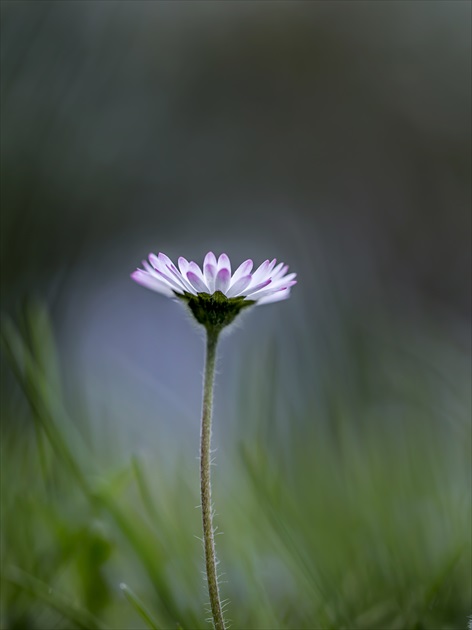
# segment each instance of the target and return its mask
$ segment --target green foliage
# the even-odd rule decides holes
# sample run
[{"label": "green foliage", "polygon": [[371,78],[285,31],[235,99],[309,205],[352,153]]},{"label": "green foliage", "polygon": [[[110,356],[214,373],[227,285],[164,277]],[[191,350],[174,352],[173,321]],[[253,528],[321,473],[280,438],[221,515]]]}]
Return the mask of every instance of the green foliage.
[{"label": "green foliage", "polygon": [[[258,357],[240,378],[243,395],[237,402],[240,420],[232,445],[219,451],[215,488],[216,522],[225,535],[216,538],[223,573],[222,592],[230,601],[228,615],[237,629],[273,628],[343,630],[453,630],[465,627],[470,610],[471,575],[470,504],[470,426],[466,411],[446,417],[438,408],[452,409],[461,397],[460,384],[455,394],[445,388],[436,391],[422,378],[408,379],[395,351],[385,359],[397,387],[393,401],[378,388],[378,365],[367,345],[357,341],[350,360],[355,363],[356,388],[326,386],[323,402],[285,411],[274,348]],[[7,393],[2,402],[1,479],[1,627],[6,629],[113,628],[206,629],[202,550],[195,536],[200,535],[195,457],[176,452],[174,469],[162,463],[157,452],[123,461],[123,453],[115,451],[112,463],[100,455],[101,444],[90,448],[80,428],[94,419],[76,417],[68,411],[48,319],[42,309],[30,309],[18,325],[4,319],[2,341]],[[329,380],[331,368],[327,364],[325,378]]]}]

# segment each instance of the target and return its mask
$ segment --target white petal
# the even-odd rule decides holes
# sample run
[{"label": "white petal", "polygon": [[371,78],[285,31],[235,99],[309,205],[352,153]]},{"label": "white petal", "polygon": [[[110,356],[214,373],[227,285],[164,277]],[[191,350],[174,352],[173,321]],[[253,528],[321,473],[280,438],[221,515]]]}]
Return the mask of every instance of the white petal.
[{"label": "white petal", "polygon": [[205,265],[213,265],[216,269],[218,265],[216,257],[213,252],[209,251],[206,255],[204,260],[203,267],[205,267]]},{"label": "white petal", "polygon": [[295,280],[281,283],[280,282],[275,285],[272,283],[266,287],[259,290],[251,294],[250,297],[251,300],[258,300],[265,297],[273,294],[279,291],[289,288],[295,284],[297,284]]},{"label": "white petal", "polygon": [[242,263],[236,270],[233,275],[231,281],[231,287],[242,277],[250,274],[253,267],[253,261],[249,259]]},{"label": "white petal", "polygon": [[174,290],[182,294],[186,289],[182,281],[180,281],[172,276],[171,272],[167,269],[165,274],[158,269],[154,272],[159,275],[159,279],[167,283]]},{"label": "white petal", "polygon": [[158,259],[162,262],[163,262],[166,267],[168,266],[174,269],[176,269],[175,265],[169,257],[162,253],[159,253],[158,255]]},{"label": "white petal", "polygon": [[252,275],[252,281],[250,287],[256,286],[258,284],[263,280],[266,280],[268,276],[268,272],[270,261],[266,260],[260,265]]},{"label": "white petal", "polygon": [[175,297],[174,293],[167,283],[162,282],[158,279],[149,273],[140,269],[139,269],[131,274],[131,278],[136,282],[141,285],[152,290],[162,294],[168,297]]},{"label": "white petal", "polygon": [[[204,271],[203,273],[205,281],[208,286],[211,294],[215,289],[215,280],[217,272],[217,266],[210,263],[204,263]],[[215,261],[216,264],[216,258]]]},{"label": "white petal", "polygon": [[235,282],[231,284],[230,288],[227,290],[226,295],[229,298],[244,294],[244,291],[251,282],[252,276],[249,274],[240,278]]},{"label": "white petal", "polygon": [[151,253],[150,253],[148,257],[151,264],[155,269],[158,268],[159,264],[159,262],[158,258],[155,254]]},{"label": "white petal", "polygon": [[269,285],[271,282],[270,278],[265,279],[265,280],[254,286],[252,286],[252,282],[251,280],[251,284],[244,292],[245,297],[249,297],[249,299],[253,299],[250,297],[252,294]]},{"label": "white petal", "polygon": [[[278,277],[279,276],[283,275],[284,272],[285,274],[285,271],[282,271],[284,267],[284,263],[282,262],[281,262],[272,270],[271,275],[272,279],[274,279]],[[285,265],[285,269],[289,267]]]},{"label": "white petal", "polygon": [[205,292],[209,292],[209,290],[208,285],[207,285],[203,274],[198,264],[192,261],[189,263],[189,267],[187,273],[187,278],[188,276],[188,272],[192,272],[201,282],[205,288]]},{"label": "white petal", "polygon": [[160,253],[157,257],[153,254],[149,254],[149,259],[153,267],[149,272],[150,273],[161,281],[165,282],[174,290],[178,291],[179,293],[183,293],[187,288],[180,274],[175,266],[169,258],[163,254]]},{"label": "white petal", "polygon": [[183,276],[188,271],[189,263],[184,257],[179,257],[178,262],[179,269]]},{"label": "white petal", "polygon": [[218,261],[218,271],[222,270],[220,269],[228,269],[231,277],[231,265],[229,257],[224,253],[222,253],[219,258]]},{"label": "white petal", "polygon": [[149,256],[149,261],[151,262],[152,266],[143,261],[143,264],[146,271],[156,278],[161,282],[163,282],[173,288],[175,287],[175,282],[172,280],[170,271],[166,268],[156,255],[151,253]]},{"label": "white petal", "polygon": [[203,278],[203,271],[197,263],[193,261],[190,261],[188,270],[192,271],[194,273],[198,276],[202,278]]},{"label": "white petal", "polygon": [[185,276],[182,275],[180,271],[175,268],[175,266],[169,267],[168,265],[167,270],[173,275],[175,279],[186,291],[196,295],[195,289]]},{"label": "white petal", "polygon": [[192,271],[188,271],[187,273],[187,277],[197,292],[198,293],[203,293],[201,292],[207,293],[209,292],[208,288],[203,280]]},{"label": "white petal", "polygon": [[[152,266],[145,260],[143,260],[142,263],[144,270],[159,281],[167,285],[172,289],[175,289],[175,282],[177,282],[178,286],[190,291],[193,292],[193,287],[183,278],[178,270],[174,270],[170,268],[166,268],[166,272],[164,275],[157,269]],[[171,278],[170,276],[175,276],[175,278]]]},{"label": "white petal", "polygon": [[152,275],[156,275],[155,273],[155,269],[151,266],[147,260],[143,260],[142,263],[143,266],[145,271]]},{"label": "white petal", "polygon": [[273,277],[272,279],[271,288],[275,289],[277,288],[281,288],[288,285],[291,281],[293,281],[297,274],[295,273],[290,273],[288,275],[274,279]]},{"label": "white petal", "polygon": [[268,296],[261,298],[257,301],[257,305],[261,305],[276,302],[287,299],[290,295],[290,288],[286,288],[288,289],[283,289],[276,292]]},{"label": "white petal", "polygon": [[165,259],[169,260],[170,263],[173,263],[166,257],[164,258],[162,254],[156,255],[151,253],[149,256],[149,260],[156,272],[160,272],[161,276],[171,279],[172,275],[167,268],[167,264]]},{"label": "white petal", "polygon": [[218,272],[215,281],[215,291],[220,291],[225,294],[227,289],[228,289],[231,278],[231,273],[229,269],[223,266]]}]

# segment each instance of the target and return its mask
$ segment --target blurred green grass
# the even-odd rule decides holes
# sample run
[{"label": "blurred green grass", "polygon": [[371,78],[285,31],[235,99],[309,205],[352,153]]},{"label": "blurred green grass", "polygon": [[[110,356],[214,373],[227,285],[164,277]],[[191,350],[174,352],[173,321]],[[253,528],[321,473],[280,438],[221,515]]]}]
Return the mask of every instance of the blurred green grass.
[{"label": "blurred green grass", "polygon": [[[327,375],[323,414],[314,400],[294,409],[275,409],[277,381],[270,368],[276,364],[270,352],[260,354],[241,375],[238,435],[218,451],[214,493],[218,528],[217,547],[221,564],[223,597],[229,598],[228,615],[236,629],[452,630],[465,628],[471,609],[471,431],[467,404],[463,404],[467,386],[456,382],[456,390],[434,388],[412,367],[409,375],[394,353],[385,362],[392,374],[382,381],[376,357],[354,334],[348,366],[354,381],[334,383]],[[100,419],[79,417],[70,412],[63,390],[60,365],[47,313],[38,307],[28,308],[18,321],[3,319],[2,370],[9,388],[2,400],[1,471],[1,627],[6,629],[95,628],[208,628],[201,544],[196,537],[201,535],[196,458],[176,449],[173,467],[161,460],[159,453],[129,456],[119,450],[111,434],[109,445],[90,443],[88,428]],[[397,396],[393,401],[380,387],[384,380],[394,380]],[[436,356],[450,364],[455,349],[440,347]]]}]

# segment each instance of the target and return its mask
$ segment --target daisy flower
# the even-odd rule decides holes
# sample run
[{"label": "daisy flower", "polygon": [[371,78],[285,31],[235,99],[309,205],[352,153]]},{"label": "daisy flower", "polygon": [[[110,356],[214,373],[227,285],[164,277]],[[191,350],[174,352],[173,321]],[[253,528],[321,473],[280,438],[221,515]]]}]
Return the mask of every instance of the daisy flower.
[{"label": "daisy flower", "polygon": [[131,274],[132,279],[145,287],[172,298],[180,299],[187,305],[198,322],[206,328],[206,349],[201,428],[200,471],[202,519],[205,565],[211,612],[215,630],[227,630],[219,590],[214,534],[211,492],[211,433],[214,379],[217,344],[221,330],[232,322],[241,310],[252,305],[259,305],[283,300],[289,297],[291,288],[296,282],[296,273],[287,273],[288,266],[283,263],[276,264],[276,260],[266,260],[253,272],[253,260],[246,260],[232,273],[229,257],[223,253],[218,258],[210,251],[205,257],[202,268],[197,264],[182,257],[178,258],[178,267],[164,254],[150,254],[147,261],[143,261],[143,269],[138,269]]},{"label": "daisy flower", "polygon": [[184,299],[198,322],[206,327],[220,330],[232,322],[241,310],[251,305],[260,305],[283,300],[289,297],[291,288],[296,282],[296,273],[287,273],[288,266],[283,263],[276,264],[276,259],[265,261],[253,272],[253,261],[249,259],[245,261],[232,273],[230,258],[224,252],[218,258],[210,251],[205,257],[202,270],[197,263],[180,257],[176,266],[169,257],[162,253],[157,255],[150,253],[148,260],[142,261],[143,269],[138,269],[131,274],[132,279],[143,286],[169,297]]},{"label": "daisy flower", "polygon": [[178,267],[163,253],[149,255],[149,260],[142,263],[144,269],[138,269],[130,276],[139,284],[169,297],[196,296],[203,294],[211,296],[218,292],[228,299],[241,298],[259,305],[286,299],[290,296],[290,289],[296,282],[296,273],[287,274],[288,266],[283,263],[276,264],[276,259],[265,261],[253,272],[253,261],[249,259],[244,262],[232,273],[230,258],[224,252],[218,258],[210,251],[205,257],[202,270],[194,261],[188,261],[183,257],[178,258]]}]

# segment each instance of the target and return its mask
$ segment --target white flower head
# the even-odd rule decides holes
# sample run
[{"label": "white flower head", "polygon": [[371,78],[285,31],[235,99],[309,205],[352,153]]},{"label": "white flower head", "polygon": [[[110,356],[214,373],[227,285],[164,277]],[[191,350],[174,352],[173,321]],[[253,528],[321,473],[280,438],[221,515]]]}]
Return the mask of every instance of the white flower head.
[{"label": "white flower head", "polygon": [[253,260],[246,260],[232,274],[230,258],[223,253],[218,258],[210,251],[205,257],[202,270],[197,264],[182,257],[178,258],[178,267],[164,254],[150,254],[148,261],[143,261],[143,269],[138,269],[131,274],[132,279],[143,286],[169,297],[185,299],[198,322],[206,326],[214,326],[222,328],[231,322],[241,309],[251,305],[260,305],[283,300],[289,297],[291,288],[296,282],[294,273],[287,274],[288,266],[283,263],[276,264],[276,259],[264,261],[253,273]]}]

